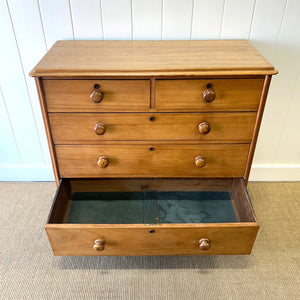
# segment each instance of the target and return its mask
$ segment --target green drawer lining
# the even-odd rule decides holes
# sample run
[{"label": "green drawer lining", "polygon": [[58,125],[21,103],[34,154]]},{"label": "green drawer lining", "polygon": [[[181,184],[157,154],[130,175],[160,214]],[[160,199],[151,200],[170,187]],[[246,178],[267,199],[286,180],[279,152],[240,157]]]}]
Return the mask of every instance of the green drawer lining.
[{"label": "green drawer lining", "polygon": [[146,191],[144,192],[78,192],[73,194],[72,200],[67,218],[66,223],[85,224],[148,224],[171,223],[214,223],[237,222],[237,220],[231,200],[229,192],[225,191],[205,192],[206,191],[196,192],[166,192]]}]

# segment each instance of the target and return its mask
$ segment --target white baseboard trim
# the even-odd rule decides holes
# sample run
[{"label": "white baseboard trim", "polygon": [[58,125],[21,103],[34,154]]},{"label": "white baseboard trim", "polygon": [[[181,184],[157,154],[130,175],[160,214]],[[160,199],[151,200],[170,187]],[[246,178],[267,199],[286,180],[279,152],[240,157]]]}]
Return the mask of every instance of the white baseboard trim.
[{"label": "white baseboard trim", "polygon": [[54,181],[54,176],[53,172],[52,167],[51,165],[0,165],[0,181]]},{"label": "white baseboard trim", "polygon": [[[0,165],[0,181],[54,181],[54,177],[52,167],[51,165],[8,165]],[[295,164],[291,165],[285,164],[253,164],[251,169],[249,181],[300,181],[300,164]]]},{"label": "white baseboard trim", "polygon": [[300,181],[300,164],[253,164],[251,170],[250,174],[249,181]]}]

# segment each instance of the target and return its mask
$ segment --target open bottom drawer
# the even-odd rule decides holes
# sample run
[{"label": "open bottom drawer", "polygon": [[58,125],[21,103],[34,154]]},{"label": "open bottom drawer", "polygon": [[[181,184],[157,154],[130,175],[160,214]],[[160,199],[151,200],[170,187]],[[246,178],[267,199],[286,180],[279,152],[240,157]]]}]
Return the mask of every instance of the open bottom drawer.
[{"label": "open bottom drawer", "polygon": [[46,231],[55,255],[189,255],[212,254],[250,254],[259,227],[254,214],[243,180],[238,177],[228,179],[64,179],[60,182],[46,226]]}]

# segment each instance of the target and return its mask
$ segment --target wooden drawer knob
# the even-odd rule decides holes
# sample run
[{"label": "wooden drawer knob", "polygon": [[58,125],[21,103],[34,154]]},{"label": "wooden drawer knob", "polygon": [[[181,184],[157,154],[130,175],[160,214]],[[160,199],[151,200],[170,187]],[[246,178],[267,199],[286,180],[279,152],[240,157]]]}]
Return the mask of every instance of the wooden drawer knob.
[{"label": "wooden drawer knob", "polygon": [[211,247],[211,243],[209,239],[205,238],[203,238],[199,240],[199,248],[203,250],[207,250]]},{"label": "wooden drawer knob", "polygon": [[202,122],[198,125],[198,129],[200,134],[204,134],[204,135],[210,132],[210,126],[208,122],[204,121]]},{"label": "wooden drawer knob", "polygon": [[101,123],[97,123],[94,128],[94,132],[98,135],[103,135],[105,133],[106,129],[106,128],[105,124]]},{"label": "wooden drawer knob", "polygon": [[91,101],[95,103],[99,103],[103,100],[104,94],[100,89],[100,85],[96,84],[95,83],[94,89],[90,95],[90,97]]},{"label": "wooden drawer knob", "polygon": [[212,89],[212,84],[208,83],[210,84],[207,84],[207,89],[203,91],[203,97],[204,101],[208,102],[212,102],[215,98],[216,97],[215,93]]},{"label": "wooden drawer knob", "polygon": [[105,249],[104,244],[105,246],[105,241],[101,239],[96,239],[94,242],[93,250],[94,249],[96,251],[103,251]]},{"label": "wooden drawer knob", "polygon": [[103,168],[107,167],[109,163],[109,159],[105,156],[101,156],[98,158],[98,162],[97,163],[99,167]]},{"label": "wooden drawer knob", "polygon": [[195,159],[195,165],[200,168],[204,167],[206,163],[206,160],[204,156],[197,156]]}]

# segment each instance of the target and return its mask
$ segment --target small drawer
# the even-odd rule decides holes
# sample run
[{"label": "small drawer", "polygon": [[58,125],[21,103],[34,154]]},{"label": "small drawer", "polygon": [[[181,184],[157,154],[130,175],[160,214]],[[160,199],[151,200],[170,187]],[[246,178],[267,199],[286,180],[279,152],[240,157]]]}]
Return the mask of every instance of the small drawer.
[{"label": "small drawer", "polygon": [[179,144],[172,143],[158,144],[128,143],[93,145],[56,145],[55,148],[60,176],[65,178],[84,177],[124,177],[128,176],[139,177],[195,177],[199,176],[206,177],[243,177],[249,148],[249,144]]},{"label": "small drawer", "polygon": [[252,112],[248,113],[242,113],[155,113],[151,114],[145,113],[140,113],[136,114],[130,113],[112,113],[108,114],[104,113],[93,114],[87,113],[49,113],[49,118],[53,140],[55,144],[84,144],[88,143],[93,144],[104,141],[162,140],[187,141],[209,141],[232,142],[243,142],[250,143],[256,118],[256,113]]},{"label": "small drawer", "polygon": [[183,80],[156,80],[155,89],[155,108],[159,111],[205,111],[257,111],[261,95],[264,79],[203,79],[199,80],[195,79]]},{"label": "small drawer", "polygon": [[48,112],[90,112],[113,111],[142,111],[149,109],[150,101],[150,80],[43,80],[42,83]]},{"label": "small drawer", "polygon": [[239,178],[227,179],[119,179],[75,180],[61,179],[46,226],[46,231],[54,254],[60,256],[95,255],[192,255],[215,254],[250,254],[259,226],[256,220],[243,180]]}]

